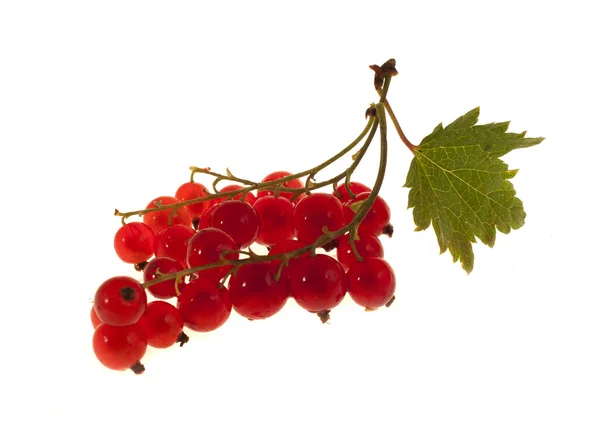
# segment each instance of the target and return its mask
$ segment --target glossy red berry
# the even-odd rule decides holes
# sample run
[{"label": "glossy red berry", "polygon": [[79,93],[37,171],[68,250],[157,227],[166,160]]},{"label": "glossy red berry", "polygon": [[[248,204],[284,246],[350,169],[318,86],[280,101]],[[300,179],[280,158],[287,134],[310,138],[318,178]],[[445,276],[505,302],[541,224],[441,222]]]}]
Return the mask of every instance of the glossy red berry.
[{"label": "glossy red berry", "polygon": [[310,312],[318,313],[324,311],[332,309],[341,303],[347,291],[347,281],[343,268],[339,262],[330,256],[322,254],[318,254],[313,257],[303,258],[290,264],[289,269],[289,287],[291,295],[301,307]]},{"label": "glossy red berry", "polygon": [[319,237],[323,234],[323,228],[325,227],[331,232],[339,229],[344,226],[344,214],[342,204],[337,198],[330,194],[322,193],[315,193],[305,197],[299,201],[294,210],[293,220],[295,236],[301,241],[307,244],[311,244]]},{"label": "glossy red berry", "polygon": [[[239,193],[231,198],[224,197],[222,198],[218,198],[211,200],[212,204],[217,204],[225,201],[234,200],[238,200],[242,201],[243,193]],[[251,192],[247,192],[243,200],[243,201],[251,205],[255,204],[256,196]],[[238,190],[244,188],[239,185],[229,185],[220,189],[219,192],[230,192]]]},{"label": "glossy red berry", "polygon": [[128,276],[117,276],[104,281],[99,287],[96,292],[94,300],[94,306],[98,319],[102,322],[114,326],[125,326],[133,324],[137,322],[145,311],[147,300],[146,294],[144,289],[138,281]]},{"label": "glossy red berry", "polygon": [[214,330],[223,325],[230,316],[232,306],[229,292],[226,288],[221,289],[216,281],[210,278],[201,276],[189,282],[178,298],[177,306],[186,327],[198,332],[206,332]]},{"label": "glossy red berry", "polygon": [[[384,257],[384,249],[382,243],[376,236],[366,233],[359,233],[360,239],[355,240],[355,246],[362,259],[365,259],[371,257]],[[346,270],[354,263],[358,260],[352,249],[350,242],[350,235],[346,234],[338,239],[338,245],[336,251],[337,258],[338,260]]]},{"label": "glossy red berry", "polygon": [[[157,233],[169,226],[169,217],[174,210],[170,208],[162,210],[155,211],[144,214],[143,219],[144,223],[151,227],[155,233]],[[184,207],[180,207],[172,216],[172,225],[179,224],[191,226],[192,218],[188,210]],[[160,196],[151,201],[146,207],[146,209],[151,209],[156,208],[155,202],[159,202],[163,205],[175,204],[180,202],[177,198],[168,196]]]},{"label": "glossy red berry", "polygon": [[157,348],[166,348],[171,346],[177,342],[185,342],[182,340],[187,340],[186,336],[182,334],[184,324],[179,310],[171,304],[163,301],[155,301],[148,303],[147,308],[139,323],[146,333],[148,345]]},{"label": "glossy red berry", "polygon": [[146,353],[147,345],[147,339],[144,331],[139,324],[118,327],[105,324],[100,324],[95,330],[93,337],[93,349],[97,358],[105,367],[115,370],[122,370],[131,369],[137,374],[142,373],[144,368],[140,361]]},{"label": "glossy red berry", "polygon": [[[336,188],[334,195],[339,198],[342,203],[346,202],[352,198],[349,193],[345,183],[343,183]],[[355,196],[363,192],[370,192],[371,188],[361,183],[350,181],[349,184],[350,190]]]},{"label": "glossy red berry", "polygon": [[392,268],[384,259],[376,257],[366,258],[363,262],[355,262],[349,269],[347,274],[349,283],[348,292],[350,296],[357,304],[369,309],[375,309],[386,305],[394,295],[396,286],[395,274]]},{"label": "glossy red berry", "polygon": [[[291,175],[291,173],[286,171],[276,171],[266,176],[261,182],[267,182],[272,181],[286,177]],[[282,187],[289,188],[304,188],[304,183],[299,179],[293,179],[282,184]],[[274,190],[263,190],[258,192],[257,197],[260,198],[265,196],[274,195]],[[290,201],[294,194],[295,193],[282,191],[278,193],[279,196],[287,198]],[[301,197],[299,197],[293,201],[297,202]]]},{"label": "glossy red berry", "polygon": [[[160,276],[167,274],[173,274],[182,271],[184,268],[180,262],[170,257],[156,257],[149,262],[145,267],[143,273],[143,278],[145,283],[154,280]],[[164,281],[148,286],[148,290],[156,299],[169,299],[174,297],[178,294],[175,288],[175,279],[169,279]],[[178,289],[181,290],[184,284],[183,282],[178,282]]]},{"label": "glossy red berry", "polygon": [[173,225],[164,229],[156,235],[153,246],[154,253],[156,257],[169,257],[178,261],[184,266],[186,266],[187,248],[189,240],[196,232],[191,227],[183,225]]},{"label": "glossy red berry", "polygon": [[99,325],[102,323],[98,317],[96,313],[93,305],[92,305],[90,313],[90,317],[92,325],[94,329]]},{"label": "glossy red berry", "polygon": [[[226,251],[238,250],[238,246],[228,234],[221,230],[214,228],[206,228],[198,231],[190,240],[188,244],[187,261],[189,267],[192,268],[218,262],[221,258],[221,254]],[[224,277],[231,268],[231,266],[220,266],[202,270],[197,274],[209,277],[215,280],[219,280]],[[240,257],[238,252],[226,254],[224,258],[230,260],[236,260]]]},{"label": "glossy red berry", "polygon": [[294,238],[293,223],[293,216],[294,206],[288,199],[281,197],[269,196],[265,196],[260,198],[255,202],[254,207],[259,219],[259,231],[256,242],[261,245],[270,246],[285,240],[289,240]]},{"label": "glossy red berry", "polygon": [[153,244],[155,237],[155,232],[146,224],[139,222],[131,222],[120,227],[117,231],[114,238],[114,249],[118,256],[124,263],[137,264],[144,262],[153,256]]},{"label": "glossy red berry", "polygon": [[[381,197],[377,196],[373,204],[359,225],[359,231],[372,234],[376,236],[386,233],[389,227],[391,212],[389,207],[387,204]],[[344,206],[345,221],[347,225],[354,218],[355,213],[350,207],[350,205],[366,200],[369,196],[370,192],[364,192],[359,194],[353,199],[349,200]]]},{"label": "glossy red berry", "polygon": [[[268,254],[270,256],[282,254],[289,252],[294,251],[303,247],[309,245],[296,239],[289,239],[291,240],[286,240],[279,242],[271,247]],[[310,254],[307,252],[302,255],[307,257]]]},{"label": "glossy red berry", "polygon": [[208,228],[212,227],[211,226],[212,214],[217,207],[220,202],[214,204],[213,205],[211,200],[211,206],[203,213],[198,222],[198,230]]},{"label": "glossy red berry", "polygon": [[264,319],[272,316],[283,308],[289,296],[287,281],[280,278],[278,282],[274,280],[278,269],[273,263],[265,262],[252,263],[241,266],[238,270],[231,278],[228,286],[230,293],[232,305],[236,312],[242,316],[252,320],[257,319]]},{"label": "glossy red berry", "polygon": [[[186,201],[204,197],[210,194],[205,186],[196,182],[188,182],[181,185],[176,191],[175,196],[179,201]],[[185,206],[192,218],[199,218],[209,206],[209,200],[208,200],[197,203],[190,204]]]},{"label": "glossy red berry", "polygon": [[259,231],[259,219],[257,214],[253,207],[249,204],[239,200],[230,200],[219,203],[212,213],[211,220],[211,227],[221,230],[230,235],[236,244],[240,249],[250,246],[257,238]]}]

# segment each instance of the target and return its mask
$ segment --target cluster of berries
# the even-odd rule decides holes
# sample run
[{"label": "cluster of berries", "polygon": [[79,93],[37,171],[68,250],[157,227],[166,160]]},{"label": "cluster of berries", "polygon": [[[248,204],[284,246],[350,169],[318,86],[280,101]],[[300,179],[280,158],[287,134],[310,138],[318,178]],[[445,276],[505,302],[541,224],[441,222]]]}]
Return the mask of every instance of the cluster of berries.
[{"label": "cluster of berries", "polygon": [[[173,197],[162,196],[150,201],[143,216],[143,222],[129,222],[120,227],[114,238],[114,248],[119,258],[143,272],[143,283],[126,276],[113,277],[101,284],[95,295],[91,316],[94,328],[93,347],[97,358],[106,367],[117,370],[131,369],[138,374],[145,370],[141,362],[147,347],[166,348],[178,343],[182,346],[190,338],[183,332],[184,327],[197,332],[213,331],[223,325],[233,309],[240,315],[251,320],[268,318],[281,310],[291,296],[301,307],[327,321],[331,310],[340,304],[346,293],[359,305],[370,311],[392,303],[396,285],[394,271],[385,260],[380,235],[392,233],[389,206],[378,195],[355,230],[320,244],[323,234],[342,229],[353,221],[357,209],[371,194],[370,188],[356,181],[341,185],[332,193],[316,192],[298,193],[305,186],[301,180],[293,179],[279,184],[287,190],[295,189],[297,193],[272,189],[259,189],[256,195],[246,190],[236,195],[239,185],[229,185],[218,192],[231,194],[214,198],[200,182],[188,182],[180,186]],[[291,176],[289,172],[275,172],[263,179],[262,183]],[[268,254],[258,256],[251,248],[256,244],[266,247]],[[251,259],[240,265],[236,263],[244,254]],[[184,201],[195,201],[190,204],[176,206]],[[145,289],[155,300],[150,301]]]}]

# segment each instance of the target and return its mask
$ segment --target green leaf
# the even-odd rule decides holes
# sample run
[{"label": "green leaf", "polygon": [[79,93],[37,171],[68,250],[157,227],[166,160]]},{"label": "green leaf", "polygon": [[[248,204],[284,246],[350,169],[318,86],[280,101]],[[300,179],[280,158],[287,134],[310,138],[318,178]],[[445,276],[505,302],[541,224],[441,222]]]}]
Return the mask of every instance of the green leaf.
[{"label": "green leaf", "polygon": [[404,186],[410,188],[408,208],[413,208],[413,216],[417,231],[425,230],[432,224],[437,237],[441,254],[449,249],[454,262],[459,260],[467,274],[472,271],[474,263],[472,244],[478,239],[486,245],[493,247],[497,230],[505,234],[524,225],[526,215],[523,205],[510,181],[519,170],[510,170],[500,157],[517,148],[525,148],[541,143],[545,138],[525,138],[525,133],[507,133],[509,122],[476,125],[479,115],[479,107],[470,111],[444,128],[440,123],[414,150],[414,156]]}]

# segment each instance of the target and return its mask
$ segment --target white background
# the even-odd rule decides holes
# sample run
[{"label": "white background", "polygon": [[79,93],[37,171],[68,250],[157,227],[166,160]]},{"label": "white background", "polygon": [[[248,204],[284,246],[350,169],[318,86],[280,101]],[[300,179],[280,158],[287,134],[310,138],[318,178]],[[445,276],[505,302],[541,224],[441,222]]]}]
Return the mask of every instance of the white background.
[{"label": "white background", "polygon": [[[0,2],[1,264],[0,431],[76,432],[184,431],[289,432],[600,432],[600,298],[597,268],[600,257],[598,177],[598,111],[597,16],[585,1],[367,1],[357,2],[171,1],[15,1]],[[189,165],[207,166],[255,180],[274,170],[298,171],[315,165],[348,144],[364,126],[364,111],[376,98],[368,65],[396,57],[399,72],[388,96],[409,138],[418,143],[441,120],[445,125],[476,106],[481,106],[481,122],[512,120],[510,131],[547,137],[541,145],[507,154],[509,166],[521,170],[513,181],[528,214],[525,226],[507,236],[499,234],[494,249],[475,244],[475,269],[468,277],[447,253],[440,256],[433,231],[415,232],[404,183],[411,155],[391,133],[389,170],[381,193],[393,209],[394,238],[383,240],[387,259],[397,272],[397,299],[392,308],[367,314],[346,299],[326,327],[291,301],[269,321],[251,323],[234,314],[222,328],[208,335],[193,334],[188,346],[148,352],[143,376],[106,370],[96,360],[91,349],[90,300],[99,284],[112,275],[134,275],[112,251],[112,238],[120,223],[111,212],[141,209],[155,196],[170,195],[188,178]],[[354,179],[373,183],[377,157],[373,152]]]}]

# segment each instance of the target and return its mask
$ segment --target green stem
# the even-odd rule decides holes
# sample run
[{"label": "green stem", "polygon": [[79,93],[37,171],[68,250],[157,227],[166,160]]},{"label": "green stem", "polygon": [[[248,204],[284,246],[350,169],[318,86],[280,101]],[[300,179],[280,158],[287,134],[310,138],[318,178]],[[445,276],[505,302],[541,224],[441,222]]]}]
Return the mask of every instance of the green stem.
[{"label": "green stem", "polygon": [[385,93],[383,90],[377,91],[380,95],[380,101],[384,104],[385,108],[389,115],[400,138],[407,148],[414,154],[415,150],[418,146],[415,145],[410,142],[404,133],[393,111],[391,106],[386,98],[387,90],[384,86]]},{"label": "green stem", "polygon": [[[355,229],[364,218],[374,202],[380,191],[385,175],[387,163],[387,129],[385,117],[385,108],[382,102],[376,105],[377,117],[372,123],[371,132],[367,140],[370,143],[378,127],[380,128],[380,136],[381,140],[380,149],[380,162],[377,177],[374,185],[372,191],[349,223],[340,229],[330,232],[326,232],[318,238],[311,244],[287,253],[269,256],[267,255],[255,255],[247,259],[234,260],[222,259],[217,262],[188,269],[172,274],[163,275],[155,279],[141,285],[146,288],[157,283],[175,278],[179,278],[208,269],[223,266],[231,266],[238,268],[244,264],[283,260],[288,263],[290,259],[297,257],[307,252],[314,252],[315,249],[336,238]],[[231,251],[224,251],[223,256],[231,253]]]},{"label": "green stem", "polygon": [[[384,178],[387,165],[387,126],[384,106],[380,102],[376,107],[380,124],[380,162],[377,177],[368,198],[363,202],[363,206],[361,207],[361,211],[366,208],[364,213],[365,215],[379,194]],[[386,84],[389,84],[390,79],[386,79]],[[368,203],[368,207],[364,205]]]},{"label": "green stem", "polygon": [[281,192],[291,192],[297,195],[308,190],[316,190],[335,183],[343,179],[349,179],[351,174],[353,174],[356,168],[357,168],[369,147],[377,129],[372,128],[365,143],[357,153],[353,162],[348,168],[341,173],[325,181],[313,183],[302,188],[293,188],[281,187],[277,189]]},{"label": "green stem", "polygon": [[359,253],[356,246],[355,242],[355,238],[359,235],[357,233],[358,229],[356,226],[354,229],[349,232],[349,243],[352,251],[354,255],[358,261],[363,261],[363,259]]},{"label": "green stem", "polygon": [[173,209],[173,212],[184,206],[218,198],[229,198],[240,194],[244,194],[256,189],[262,189],[266,187],[276,186],[288,181],[310,175],[313,175],[330,165],[352,150],[367,134],[375,126],[375,119],[370,117],[368,123],[356,139],[342,150],[335,155],[324,162],[308,170],[267,182],[256,183],[245,179],[238,178],[230,174],[224,175],[210,171],[210,169],[202,169],[195,167],[191,167],[192,172],[199,172],[219,177],[225,179],[234,180],[241,183],[250,184],[250,186],[233,191],[210,194],[202,197],[168,205],[161,205],[154,208],[125,212],[121,212],[116,209],[114,214],[121,217],[123,225],[127,218],[135,215],[142,216],[148,213],[154,212],[166,209]]},{"label": "green stem", "polygon": [[[374,185],[367,199],[364,200],[355,217],[356,220],[359,213],[366,215],[365,209],[368,212],[371,208],[380,191],[385,175],[387,163],[387,126],[384,109],[381,102],[376,107],[379,119],[381,119],[380,124],[381,149],[380,154],[380,163],[377,177]],[[355,236],[357,235],[358,227],[364,216],[349,230],[349,242],[352,250],[357,260],[361,261],[363,260],[358,251],[355,244]],[[384,86],[384,90],[387,91],[386,85],[389,86],[389,79],[386,79]],[[349,192],[351,190],[347,187]]]},{"label": "green stem", "polygon": [[[375,119],[371,117],[364,129],[354,141],[335,155],[321,164],[311,169],[271,181],[258,184],[254,182],[233,176],[231,173],[224,175],[203,169],[191,168],[192,170],[217,177],[218,181],[226,179],[240,183],[254,186],[254,188],[247,190],[258,189],[278,189],[278,191],[299,193],[305,191],[307,187],[299,188],[287,188],[282,186],[283,183],[306,176],[311,177],[345,155],[357,145],[366,135],[372,128]],[[315,183],[309,187],[310,190],[317,189],[332,183],[335,179],[340,180],[345,175],[341,174],[325,182]],[[364,147],[358,152],[363,154],[366,150]],[[355,167],[359,164],[352,164]],[[243,190],[237,190],[238,193]]]}]

